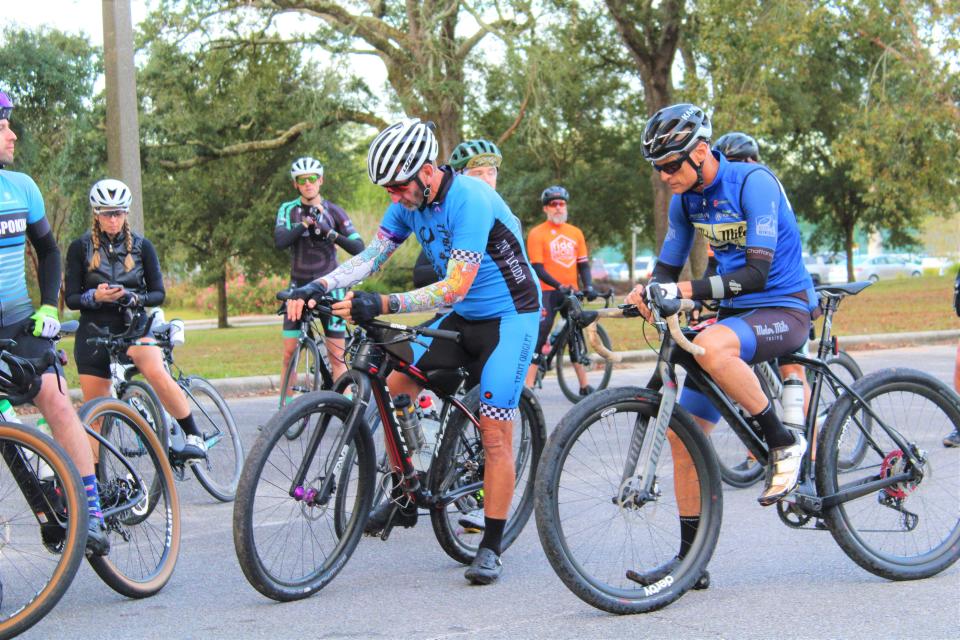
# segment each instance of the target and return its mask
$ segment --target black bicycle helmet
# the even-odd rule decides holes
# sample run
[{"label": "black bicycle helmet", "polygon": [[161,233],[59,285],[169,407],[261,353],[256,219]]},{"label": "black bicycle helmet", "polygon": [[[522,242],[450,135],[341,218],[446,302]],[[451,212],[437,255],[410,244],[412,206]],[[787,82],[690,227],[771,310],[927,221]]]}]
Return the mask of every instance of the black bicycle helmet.
[{"label": "black bicycle helmet", "polygon": [[569,193],[563,186],[555,185],[547,188],[542,192],[540,200],[543,207],[549,202],[555,200],[562,200],[568,203],[569,199]]},{"label": "black bicycle helmet", "polygon": [[752,160],[759,163],[759,146],[757,142],[753,137],[741,132],[730,132],[720,137],[713,148],[723,154],[728,160],[735,161],[741,161]]},{"label": "black bicycle helmet", "polygon": [[462,142],[455,148],[449,158],[448,164],[457,171],[476,167],[487,166],[500,167],[502,160],[502,154],[497,145],[490,141],[483,139],[476,139]]},{"label": "black bicycle helmet", "polygon": [[712,127],[709,117],[703,109],[688,103],[682,103],[669,106],[660,110],[649,119],[645,127],[642,138],[642,152],[645,159],[652,163],[656,163],[669,156],[691,150],[700,140],[709,141],[712,135]]}]

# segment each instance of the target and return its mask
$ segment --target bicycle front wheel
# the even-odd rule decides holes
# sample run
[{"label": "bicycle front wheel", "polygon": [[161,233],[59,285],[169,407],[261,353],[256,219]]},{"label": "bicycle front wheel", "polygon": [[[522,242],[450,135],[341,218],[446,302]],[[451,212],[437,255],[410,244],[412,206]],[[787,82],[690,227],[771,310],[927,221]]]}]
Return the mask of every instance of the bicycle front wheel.
[{"label": "bicycle front wheel", "polygon": [[[960,426],[960,401],[948,386],[928,374],[911,369],[896,368],[879,371],[861,378],[853,387],[875,414],[866,453],[853,469],[843,469],[844,439],[861,430],[863,409],[848,393],[841,396],[828,416],[816,462],[817,488],[823,499],[867,483],[906,474],[908,479],[836,505],[825,512],[825,520],[834,538],[848,556],[867,571],[892,580],[908,580],[925,578],[944,570],[960,558],[960,449],[942,447],[941,438]],[[900,445],[890,436],[896,432],[921,464],[915,468]]]},{"label": "bicycle front wheel", "polygon": [[[317,344],[311,340],[305,340],[299,343],[289,362],[281,384],[279,405],[281,409],[289,402],[304,394],[316,391],[321,388],[321,374],[320,369],[322,362]],[[286,436],[289,440],[297,438],[305,427],[305,423],[292,424]]]},{"label": "bicycle front wheel", "polygon": [[207,457],[191,465],[193,471],[201,485],[216,499],[223,502],[229,502],[234,499],[243,465],[244,453],[241,438],[232,413],[227,403],[210,382],[198,376],[190,376],[182,382],[183,389],[190,403],[190,408],[196,424],[206,443]]},{"label": "bicycle front wheel", "polygon": [[180,549],[180,508],[173,475],[167,456],[155,434],[139,413],[123,401],[112,398],[99,398],[85,403],[78,413],[82,422],[98,432],[109,445],[99,442],[96,448],[97,478],[111,549],[108,556],[91,556],[88,560],[95,571],[107,585],[123,595],[133,598],[148,597],[160,591],[171,578]]},{"label": "bicycle front wheel", "polygon": [[[345,565],[359,541],[371,504],[374,468],[373,446],[366,428],[359,424],[344,440],[344,433],[353,403],[335,392],[320,391],[300,398],[290,403],[269,421],[247,457],[239,483],[233,517],[234,541],[240,566],[251,585],[265,596],[281,602],[305,598],[325,587]],[[335,525],[339,503],[349,510],[340,533]],[[291,425],[303,423],[301,436],[291,441],[284,436]],[[345,501],[338,501],[340,492],[349,496]],[[341,472],[345,467],[351,469],[346,479]]]},{"label": "bicycle front wheel", "polygon": [[[121,399],[135,409],[155,433],[164,452],[168,452],[171,434],[170,419],[154,389],[146,382],[142,380],[132,380],[125,385]],[[149,496],[155,496],[160,494],[160,483],[163,477],[155,474],[149,490]]]},{"label": "bicycle front wheel", "polygon": [[[428,485],[433,496],[440,498],[459,491],[466,486],[480,484],[478,488],[462,495],[445,507],[431,510],[431,520],[436,537],[444,551],[453,559],[464,564],[470,564],[475,556],[483,534],[484,498],[483,481],[485,465],[485,455],[479,430],[473,422],[457,409],[452,413],[435,458],[428,473]],[[516,540],[529,518],[533,508],[533,489],[539,460],[546,437],[546,429],[542,411],[533,393],[524,387],[520,400],[513,433],[514,470],[516,475],[512,500],[502,538],[501,551],[505,550]],[[463,397],[464,406],[475,415],[479,415],[480,401],[479,387],[475,387]]]},{"label": "bicycle front wheel", "polygon": [[[637,469],[626,469],[628,452],[655,422],[661,397],[650,390],[626,387],[598,392],[573,407],[554,430],[543,453],[536,483],[536,517],[541,543],[555,572],[573,593],[592,606],[617,614],[648,612],[667,606],[685,593],[699,579],[713,553],[719,533],[722,514],[722,494],[717,461],[702,430],[687,413],[677,407],[666,431],[670,444],[661,449],[650,493],[639,484]],[[680,558],[680,506],[685,504],[686,514],[701,516],[691,548],[684,558]],[[677,493],[676,462],[691,473],[683,496]]]},{"label": "bicycle front wheel", "polygon": [[85,497],[78,472],[66,452],[53,440],[36,430],[11,423],[0,423],[0,453],[3,459],[0,469],[0,575],[2,582],[0,614],[0,638],[10,638],[22,633],[37,623],[57,604],[72,582],[84,553],[88,517]]},{"label": "bicycle front wheel", "polygon": [[[557,370],[558,383],[565,397],[572,402],[576,403],[586,397],[580,395],[580,386],[575,364],[581,365],[587,374],[588,382],[595,392],[607,388],[612,374],[613,362],[602,358],[598,361],[592,360],[590,355],[585,337],[580,329],[578,340],[574,340],[572,335],[568,334],[567,339],[554,347],[559,350],[555,359]],[[612,351],[612,343],[607,333],[603,327],[598,325],[596,329],[601,342],[607,349]]]}]

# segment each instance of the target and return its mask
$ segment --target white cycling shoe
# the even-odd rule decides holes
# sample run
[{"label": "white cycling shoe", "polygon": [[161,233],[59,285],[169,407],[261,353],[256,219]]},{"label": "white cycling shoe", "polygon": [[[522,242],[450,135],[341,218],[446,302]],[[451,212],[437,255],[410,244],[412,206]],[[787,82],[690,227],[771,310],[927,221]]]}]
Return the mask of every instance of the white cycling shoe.
[{"label": "white cycling shoe", "polygon": [[807,446],[806,439],[802,433],[794,431],[795,443],[791,445],[773,448],[770,452],[770,456],[766,472],[764,492],[757,499],[762,506],[769,506],[774,504],[794,490],[798,484],[801,462]]}]

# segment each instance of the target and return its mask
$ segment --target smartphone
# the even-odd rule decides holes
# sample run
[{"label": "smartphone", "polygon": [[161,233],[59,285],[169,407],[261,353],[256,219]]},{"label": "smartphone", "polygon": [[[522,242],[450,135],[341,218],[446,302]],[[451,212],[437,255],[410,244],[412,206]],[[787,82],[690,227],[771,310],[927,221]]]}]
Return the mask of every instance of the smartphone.
[{"label": "smartphone", "polygon": [[122,289],[123,287],[122,285],[113,283],[109,283],[111,284],[108,284],[108,288],[113,289]]}]

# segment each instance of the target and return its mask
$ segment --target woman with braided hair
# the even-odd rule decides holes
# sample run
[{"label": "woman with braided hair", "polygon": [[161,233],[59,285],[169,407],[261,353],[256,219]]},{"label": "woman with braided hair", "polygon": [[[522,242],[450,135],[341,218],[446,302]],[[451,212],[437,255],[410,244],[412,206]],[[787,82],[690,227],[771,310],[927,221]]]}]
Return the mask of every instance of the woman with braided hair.
[{"label": "woman with braided hair", "polygon": [[[128,327],[127,307],[160,306],[165,296],[159,261],[151,241],[131,231],[128,218],[132,195],[127,186],[119,180],[105,179],[93,184],[89,198],[93,215],[91,230],[72,242],[68,250],[65,273],[65,299],[68,307],[80,311],[80,323],[76,337],[74,356],[85,401],[110,394],[110,358],[106,351],[87,344],[87,338],[96,335],[97,330],[107,329],[112,333],[123,333]],[[206,458],[206,449],[204,440],[196,425],[183,392],[165,370],[161,349],[155,345],[131,346],[126,353],[157,393],[165,409],[178,421],[186,436],[186,447],[174,454],[184,460]]]}]

